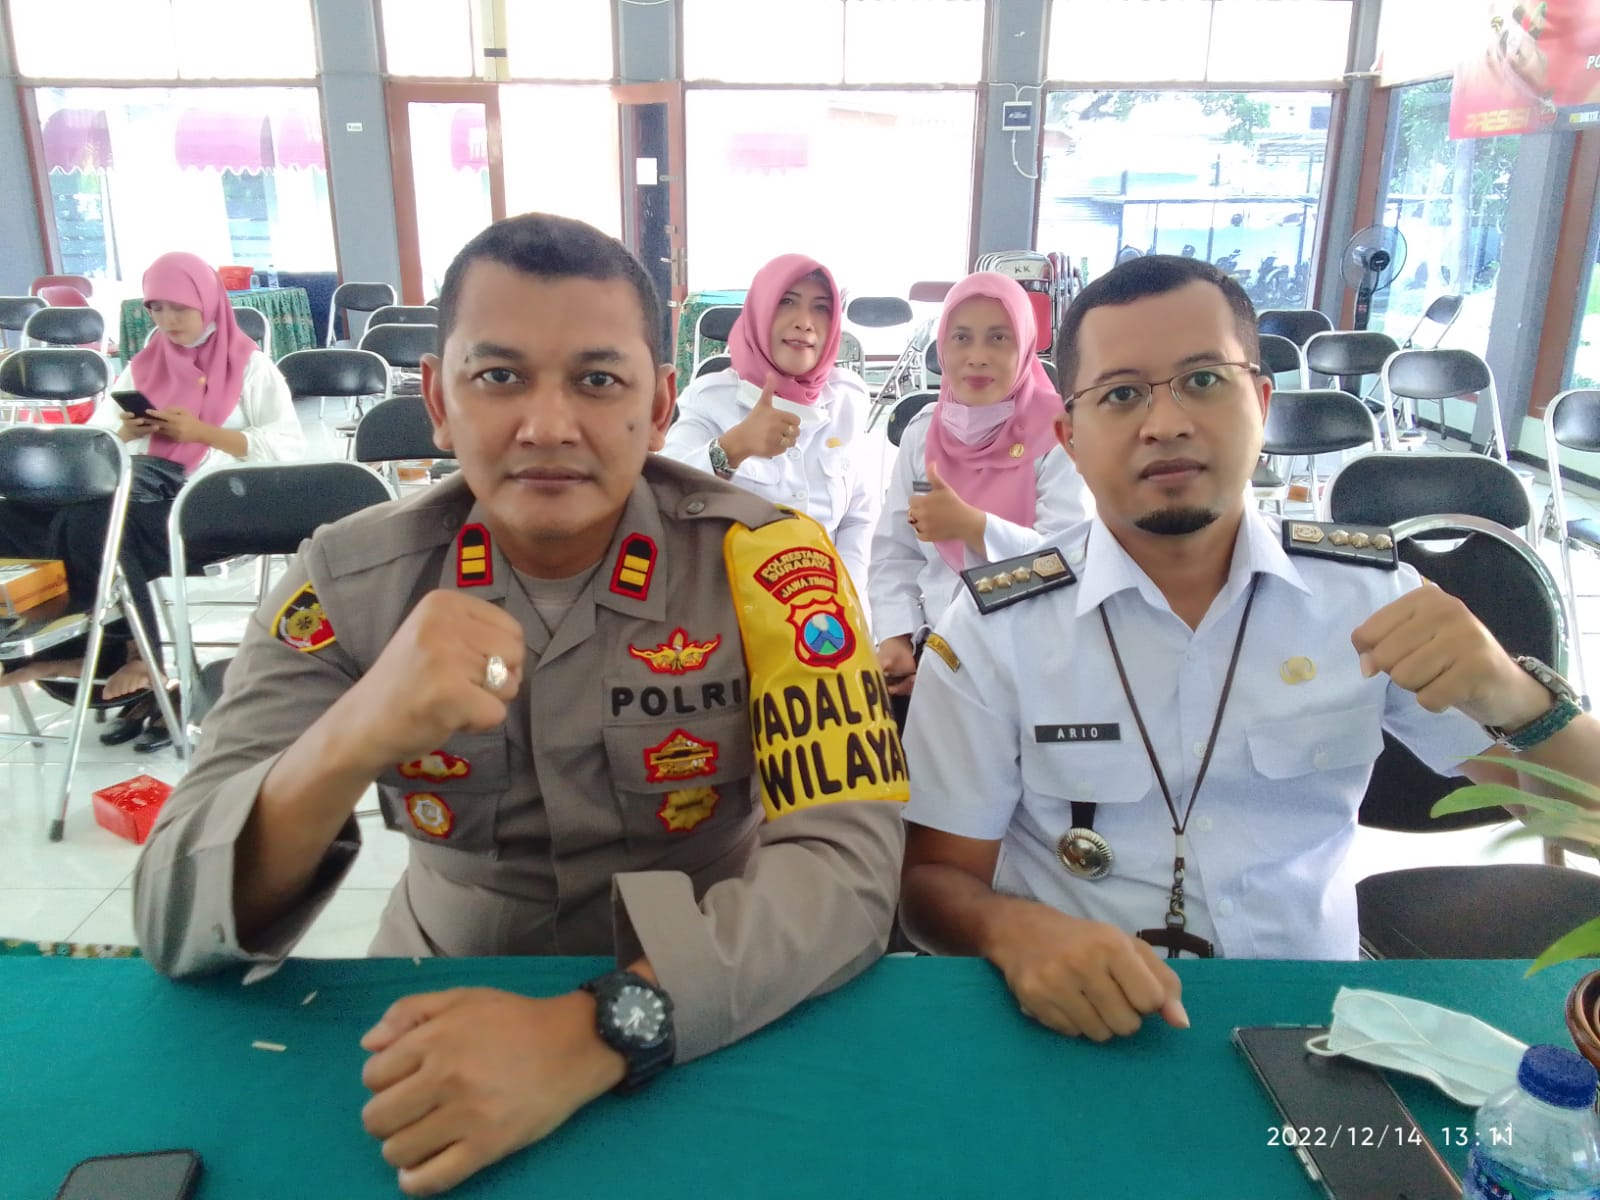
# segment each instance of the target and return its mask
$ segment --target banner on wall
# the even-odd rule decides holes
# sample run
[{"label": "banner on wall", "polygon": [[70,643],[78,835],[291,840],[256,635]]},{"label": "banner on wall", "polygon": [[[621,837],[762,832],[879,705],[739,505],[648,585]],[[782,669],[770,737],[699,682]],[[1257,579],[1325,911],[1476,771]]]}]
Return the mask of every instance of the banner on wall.
[{"label": "banner on wall", "polygon": [[1452,138],[1476,138],[1600,124],[1600,0],[1486,0],[1470,0],[1464,7],[1477,14],[1453,81],[1449,131]]}]

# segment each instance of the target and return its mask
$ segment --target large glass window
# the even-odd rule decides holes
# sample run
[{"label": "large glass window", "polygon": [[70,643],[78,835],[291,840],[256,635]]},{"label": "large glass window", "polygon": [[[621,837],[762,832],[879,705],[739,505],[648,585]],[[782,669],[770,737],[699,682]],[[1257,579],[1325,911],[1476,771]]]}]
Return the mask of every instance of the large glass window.
[{"label": "large glass window", "polygon": [[381,26],[384,51],[384,69],[387,75],[435,78],[471,78],[478,74],[479,54],[473,28],[470,0],[381,0]]},{"label": "large glass window", "polygon": [[684,75],[686,79],[749,83],[885,84],[904,83],[975,83],[981,72],[984,0],[761,0],[683,0]]},{"label": "large glass window", "polygon": [[611,0],[506,0],[505,11],[505,32],[510,75],[516,79],[608,80],[614,77],[613,17]]},{"label": "large glass window", "polygon": [[691,290],[745,288],[758,267],[779,253],[804,252],[825,263],[843,286],[857,294],[906,295],[912,281],[958,279],[967,271],[975,97],[970,92],[691,91],[687,94],[687,197],[692,241],[687,267]]},{"label": "large glass window", "polygon": [[1349,0],[1053,0],[1047,70],[1050,79],[1107,82],[1320,83],[1337,81],[1345,71],[1352,5]]},{"label": "large glass window", "polygon": [[1600,388],[1600,270],[1595,269],[1600,260],[1600,220],[1595,227],[1591,230],[1587,256],[1587,271],[1578,300],[1572,344],[1570,368],[1565,388]]},{"label": "large glass window", "polygon": [[1438,80],[1395,89],[1391,98],[1378,222],[1397,227],[1408,246],[1404,265],[1392,285],[1374,296],[1370,326],[1403,340],[1433,297],[1452,292],[1465,297],[1460,314],[1446,342],[1482,354],[1487,346],[1501,252],[1509,179],[1521,142],[1516,136],[1452,141],[1448,135],[1450,80]]},{"label": "large glass window", "polygon": [[498,89],[507,213],[542,211],[580,219],[618,238],[622,235],[621,219],[617,107],[607,86],[509,84]]},{"label": "large glass window", "polygon": [[332,270],[335,262],[318,91],[308,88],[40,88],[35,90],[54,227],[64,270],[97,279],[95,303],[138,294],[140,276],[154,257],[171,250],[189,250],[216,265],[236,263],[263,269]]},{"label": "large glass window", "polygon": [[1037,249],[1063,252],[1098,276],[1121,258],[1146,253],[1176,254],[1215,262],[1233,272],[1260,307],[1300,307],[1307,296],[1331,106],[1330,93],[1235,92],[1053,91],[1047,96]]},{"label": "large glass window", "polygon": [[310,0],[280,0],[266,10],[255,0],[12,0],[10,7],[14,43],[20,75],[30,78],[109,79],[313,79],[317,73],[317,56]]}]

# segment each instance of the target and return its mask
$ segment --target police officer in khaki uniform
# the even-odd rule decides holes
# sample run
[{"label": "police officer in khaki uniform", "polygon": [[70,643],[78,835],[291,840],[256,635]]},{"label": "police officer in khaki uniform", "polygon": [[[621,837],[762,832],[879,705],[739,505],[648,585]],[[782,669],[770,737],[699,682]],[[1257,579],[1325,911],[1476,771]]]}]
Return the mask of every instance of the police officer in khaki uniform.
[{"label": "police officer in khaki uniform", "polygon": [[637,1088],[665,1066],[716,1050],[863,970],[885,947],[897,896],[906,769],[859,605],[830,543],[815,523],[702,473],[653,457],[673,414],[673,373],[656,343],[659,303],[639,264],[615,241],[576,221],[530,214],[490,226],[451,265],[440,300],[442,356],[424,362],[424,391],[439,446],[456,452],[462,471],[444,484],[318,531],[251,625],[188,776],[170,798],[135,873],[135,905],[142,946],[159,970],[175,975],[282,961],[334,891],[360,848],[354,806],[376,780],[386,819],[413,843],[371,952],[388,955],[609,954],[624,968],[551,1000],[473,988],[402,999],[366,1037],[367,1125],[408,1194],[432,1194],[547,1133],[608,1087]]}]

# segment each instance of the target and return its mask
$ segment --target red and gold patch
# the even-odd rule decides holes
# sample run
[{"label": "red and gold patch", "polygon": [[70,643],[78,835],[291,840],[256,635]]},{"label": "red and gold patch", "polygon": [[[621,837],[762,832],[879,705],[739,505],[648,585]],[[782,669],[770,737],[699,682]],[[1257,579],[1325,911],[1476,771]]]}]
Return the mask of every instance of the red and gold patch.
[{"label": "red and gold patch", "polygon": [[302,652],[314,652],[334,643],[336,638],[333,628],[311,583],[307,582],[296,591],[277,613],[272,625],[274,636],[285,645]]},{"label": "red and gold patch", "polygon": [[609,589],[612,593],[642,601],[648,597],[658,550],[653,540],[643,534],[633,534],[624,538],[620,547]]},{"label": "red and gold patch", "polygon": [[448,837],[454,825],[454,815],[448,804],[436,794],[424,792],[409,793],[405,798],[406,808],[411,821],[418,830],[434,838],[443,839]]},{"label": "red and gold patch", "polygon": [[645,662],[653,673],[678,675],[703,669],[721,642],[720,634],[708,642],[696,642],[689,640],[686,630],[680,627],[674,630],[668,641],[648,650],[629,645],[629,654]]},{"label": "red and gold patch", "polygon": [[657,815],[668,832],[688,832],[713,815],[720,798],[718,790],[710,785],[667,793]]},{"label": "red and gold patch", "polygon": [[418,759],[399,764],[396,769],[400,775],[407,779],[437,782],[453,779],[465,779],[471,775],[471,767],[468,760],[437,750]]},{"label": "red and gold patch", "polygon": [[457,587],[462,588],[491,585],[493,581],[493,568],[490,535],[482,524],[470,524],[461,529],[457,539]]},{"label": "red and gold patch", "polygon": [[755,570],[755,580],[789,610],[788,620],[795,630],[794,650],[798,660],[809,666],[830,670],[851,657],[856,647],[856,638],[841,601],[838,563],[832,553],[820,547],[791,547],[770,557]]},{"label": "red and gold patch", "polygon": [[646,748],[643,752],[647,781],[652,783],[667,782],[715,774],[719,748],[717,744],[699,739],[680,729],[673,732],[665,741],[654,747]]}]

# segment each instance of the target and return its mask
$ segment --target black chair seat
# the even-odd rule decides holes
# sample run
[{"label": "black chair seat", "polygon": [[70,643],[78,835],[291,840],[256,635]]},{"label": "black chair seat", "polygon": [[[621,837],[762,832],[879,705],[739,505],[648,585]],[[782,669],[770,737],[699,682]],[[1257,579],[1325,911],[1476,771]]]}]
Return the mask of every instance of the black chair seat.
[{"label": "black chair seat", "polygon": [[938,394],[934,392],[920,392],[906,397],[898,403],[887,427],[887,436],[893,445],[898,446],[908,425],[923,409],[938,400]]},{"label": "black chair seat", "polygon": [[1569,521],[1567,525],[1568,536],[1573,540],[1600,551],[1600,521],[1593,519],[1586,518]]},{"label": "black chair seat", "polygon": [[1487,959],[1533,959],[1555,940],[1600,910],[1600,877],[1578,869],[1529,864],[1492,864],[1406,869],[1368,877],[1356,884],[1362,941],[1369,953],[1381,958]]}]

